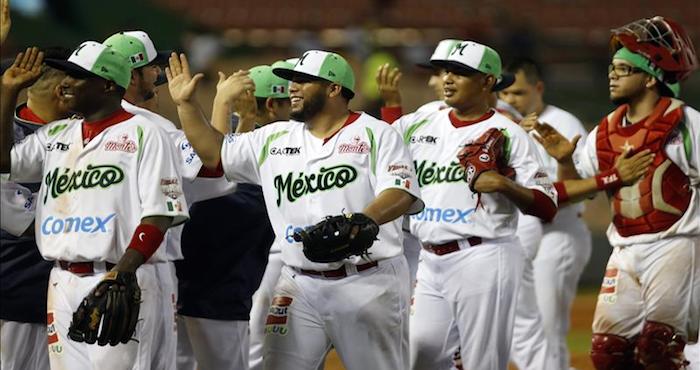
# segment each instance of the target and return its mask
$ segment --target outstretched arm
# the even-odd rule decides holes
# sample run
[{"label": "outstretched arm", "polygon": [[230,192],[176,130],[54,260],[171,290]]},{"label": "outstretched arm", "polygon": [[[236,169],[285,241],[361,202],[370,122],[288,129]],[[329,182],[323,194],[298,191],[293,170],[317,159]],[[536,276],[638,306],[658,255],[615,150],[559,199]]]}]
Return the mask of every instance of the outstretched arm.
[{"label": "outstretched arm", "polygon": [[240,117],[237,133],[252,131],[255,126],[254,118],[256,109],[255,98],[252,92],[255,88],[254,82],[249,76],[249,71],[240,70],[227,77],[223,72],[219,72],[219,80],[217,84],[217,93],[214,99],[212,114],[212,126],[220,132],[225,134],[231,132],[230,116],[233,109]]},{"label": "outstretched arm", "polygon": [[216,169],[220,162],[220,153],[224,135],[209,125],[202,111],[195,105],[193,98],[198,82],[204,77],[201,73],[194,76],[191,75],[188,62],[185,54],[172,53],[169,59],[169,65],[166,69],[166,74],[168,81],[168,87],[173,100],[177,107],[178,115],[188,140],[201,159],[204,166],[211,169]]},{"label": "outstretched arm", "polygon": [[379,194],[363,211],[363,213],[374,220],[379,225],[389,222],[407,213],[410,207],[416,199],[413,195],[403,190],[397,189],[386,189]]},{"label": "outstretched arm", "polygon": [[14,141],[13,124],[13,116],[18,96],[21,90],[33,84],[41,75],[41,68],[43,61],[43,52],[39,52],[38,48],[33,47],[28,49],[23,53],[18,54],[12,66],[6,70],[2,77],[0,97],[0,172],[8,174],[11,170],[11,152]]},{"label": "outstretched arm", "polygon": [[381,109],[381,119],[390,124],[402,116],[401,97],[399,89],[399,83],[402,75],[399,69],[395,67],[392,67],[387,63],[379,67],[377,71],[376,80],[380,96],[384,103],[383,107]]}]

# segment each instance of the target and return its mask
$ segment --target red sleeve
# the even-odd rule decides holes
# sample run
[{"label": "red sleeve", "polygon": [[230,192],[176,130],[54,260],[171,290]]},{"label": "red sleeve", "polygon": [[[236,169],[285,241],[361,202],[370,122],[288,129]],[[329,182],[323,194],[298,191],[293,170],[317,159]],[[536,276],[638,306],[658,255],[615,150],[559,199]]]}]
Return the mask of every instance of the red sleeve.
[{"label": "red sleeve", "polygon": [[396,106],[394,107],[382,107],[381,110],[381,119],[386,122],[390,124],[392,124],[403,115],[402,112],[402,107],[400,106]]},{"label": "red sleeve", "polygon": [[560,181],[553,184],[558,194],[558,203],[561,204],[567,201],[568,201],[569,197],[565,186],[563,181]]},{"label": "red sleeve", "polygon": [[555,216],[557,212],[557,208],[554,202],[550,198],[540,191],[532,189],[533,194],[534,198],[532,205],[526,210],[525,209],[523,213],[537,217],[541,219],[545,222],[551,222]]},{"label": "red sleeve", "polygon": [[218,178],[224,175],[224,173],[221,161],[220,161],[216,168],[217,169],[211,169],[207,167],[203,166],[201,168],[197,176],[197,177],[206,178]]}]

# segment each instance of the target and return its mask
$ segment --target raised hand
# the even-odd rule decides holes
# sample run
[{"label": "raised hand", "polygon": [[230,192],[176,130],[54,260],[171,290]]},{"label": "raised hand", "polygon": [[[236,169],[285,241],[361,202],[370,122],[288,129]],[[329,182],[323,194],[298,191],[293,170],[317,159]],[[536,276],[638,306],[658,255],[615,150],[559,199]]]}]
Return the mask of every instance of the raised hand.
[{"label": "raised hand", "polygon": [[217,84],[217,96],[215,98],[229,103],[240,98],[245,98],[246,93],[247,94],[252,96],[255,89],[255,85],[253,81],[249,76],[249,71],[240,70],[227,77],[223,72],[219,72],[219,80]]},{"label": "raised hand", "polygon": [[179,55],[173,52],[169,59],[169,65],[166,69],[166,76],[168,80],[168,87],[174,103],[178,105],[189,103],[193,96],[199,81],[204,77],[203,74],[199,73],[192,77],[186,55],[182,54]]},{"label": "raised hand", "polygon": [[401,98],[398,86],[402,75],[399,69],[395,67],[392,67],[387,63],[379,67],[377,71],[376,80],[380,96],[383,101],[385,106],[389,107],[401,105]]},{"label": "raised hand", "polygon": [[581,137],[581,135],[577,135],[570,140],[570,141],[549,124],[536,122],[533,127],[538,135],[534,135],[535,139],[544,147],[548,154],[554,158],[559,162],[569,161],[576,148],[577,144]]},{"label": "raised hand", "polygon": [[648,173],[649,168],[653,161],[655,155],[650,150],[646,149],[630,156],[631,150],[627,149],[616,159],[615,166],[620,176],[622,183],[627,186],[634,184],[641,178]]},{"label": "raised hand", "polygon": [[8,68],[2,76],[2,88],[4,89],[18,91],[32,85],[41,75],[42,66],[44,55],[37,47],[30,47],[24,52],[19,53],[10,68]]},{"label": "raised hand", "polygon": [[536,128],[536,126],[539,122],[538,123],[538,118],[539,118],[537,114],[533,112],[525,116],[519,123],[519,124],[524,130],[528,132]]},{"label": "raised hand", "polygon": [[2,45],[6,39],[9,33],[11,25],[11,21],[9,5],[9,0],[0,0],[0,45]]}]

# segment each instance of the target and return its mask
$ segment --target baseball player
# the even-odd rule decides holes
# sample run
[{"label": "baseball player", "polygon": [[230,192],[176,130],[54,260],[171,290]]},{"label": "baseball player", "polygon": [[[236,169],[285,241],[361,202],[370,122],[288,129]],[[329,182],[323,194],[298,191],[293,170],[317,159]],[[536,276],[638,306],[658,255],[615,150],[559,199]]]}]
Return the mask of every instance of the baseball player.
[{"label": "baseball player", "polygon": [[[0,199],[2,201],[0,221],[2,225],[0,232],[0,272],[2,304],[0,304],[0,361],[3,369],[49,369],[48,352],[45,347],[46,339],[46,309],[37,302],[46,302],[46,296],[49,274],[53,264],[42,258],[37,247],[33,230],[34,212],[36,205],[36,193],[40,187],[40,183],[20,184],[8,181],[4,175],[1,180]],[[26,103],[20,105],[15,109],[14,122],[15,143],[39,129],[45,123],[64,118],[70,115],[54,95],[54,90],[64,77],[62,72],[45,65],[41,67],[41,76],[28,90]],[[54,58],[67,58],[70,51],[58,49],[48,49],[43,51]]]},{"label": "baseball player", "polygon": [[[250,352],[257,355],[254,361],[262,366],[262,343],[265,321],[271,298],[252,296],[265,278],[262,274],[275,275],[276,261],[279,261],[279,250],[273,253],[270,249],[274,236],[265,208],[261,187],[251,184],[238,184],[237,191],[231,195],[194,205],[191,209],[192,220],[187,224],[183,238],[183,251],[186,258],[177,264],[181,291],[179,312],[187,338],[180,334],[181,339],[190,341],[179,345],[179,369],[194,369],[194,364],[183,364],[185,358],[196,359],[199,369],[248,369]],[[246,75],[240,71],[228,77],[221,73],[214,102],[212,125],[221,133],[231,132],[230,115],[233,109],[239,118],[235,132],[252,131],[259,121],[262,125],[289,117],[288,82],[274,75],[271,66],[253,66]],[[255,84],[254,93],[237,96],[245,76],[249,76]],[[294,65],[280,61],[272,65],[290,67]],[[251,315],[251,305],[257,304],[257,315]],[[252,343],[256,344],[255,353],[249,345],[249,330]],[[272,264],[266,269],[268,254]],[[187,343],[193,355],[187,356]],[[279,268],[274,279],[279,276]]]},{"label": "baseball player", "polygon": [[[518,233],[529,257],[533,258],[536,304],[532,307],[538,307],[544,322],[545,331],[552,346],[552,353],[556,358],[556,366],[551,368],[567,370],[569,366],[569,357],[566,341],[569,325],[570,308],[576,293],[579,278],[590,257],[592,247],[590,232],[581,218],[583,204],[579,203],[560,208],[553,222],[543,225],[539,219],[526,215],[519,218]],[[543,101],[544,85],[540,66],[535,61],[525,58],[519,58],[512,61],[506,66],[506,70],[515,76],[515,83],[499,92],[500,98],[517,109],[524,117],[520,122],[521,127],[534,136],[534,121],[546,122],[570,140],[577,136],[585,139],[587,133],[580,121],[570,113]],[[541,145],[536,146],[548,176],[552,179],[557,179],[558,164],[555,158],[551,157]],[[518,358],[527,358],[529,351],[526,345]],[[516,315],[516,328],[518,327],[520,318]],[[534,237],[540,229],[541,238]],[[583,146],[583,141],[579,141],[579,146]]]},{"label": "baseball player", "polygon": [[[608,75],[611,101],[619,107],[603,119],[589,135],[582,150],[577,151],[572,163],[568,156],[574,145],[558,135],[549,135],[546,129],[542,141],[555,158],[562,156],[563,172],[570,173],[573,163],[583,179],[557,183],[562,201],[575,201],[601,190],[608,192],[614,219],[607,232],[609,242],[614,248],[609,260],[599,295],[594,319],[591,357],[596,369],[682,369],[687,362],[682,352],[687,342],[697,342],[700,305],[699,263],[696,258],[700,252],[700,219],[697,214],[700,159],[697,140],[700,135],[700,113],[674,97],[673,84],[686,78],[699,66],[692,42],[680,25],[670,19],[658,16],[638,20],[612,31],[611,43],[613,54]],[[623,162],[628,156],[637,162],[626,168],[613,168],[613,164]]]},{"label": "baseball player", "polygon": [[[534,369],[548,369],[554,367],[550,346],[545,337],[541,316],[536,304],[532,262],[535,253],[529,253],[531,241],[537,234],[533,227],[529,229],[526,238],[521,238],[521,244],[525,247],[526,255],[516,309],[511,357],[521,370]],[[382,110],[382,118],[388,122],[394,122],[395,118],[401,115],[400,96],[398,89],[400,74],[397,68],[391,69],[386,65],[379,69],[377,74],[378,84],[387,103]],[[431,61],[446,60],[453,48],[460,43],[460,40],[448,39],[440,42],[431,57]],[[509,118],[523,118],[517,111],[511,113],[514,109],[508,104],[497,98],[497,93],[493,93],[489,98],[489,105]],[[456,359],[460,359],[459,335],[455,327],[449,337],[451,345],[445,347],[447,354]],[[426,104],[419,108],[416,112],[433,112],[449,108],[444,101],[443,91],[439,93],[439,100]],[[408,241],[416,238],[406,231],[404,242],[405,251],[409,250]],[[435,75],[441,76],[445,73],[444,69],[432,66]],[[441,79],[437,82],[431,77],[429,85],[443,87],[443,83]],[[506,81],[500,86],[506,86],[513,81],[513,77],[509,75]],[[413,120],[412,115],[408,114],[404,119]],[[535,217],[521,214],[518,217]],[[453,367],[459,368],[455,359]],[[420,249],[420,241],[415,242]],[[415,275],[413,275],[412,283],[415,283]],[[541,226],[539,234],[541,237]]]},{"label": "baseball player", "polygon": [[[184,132],[180,130],[171,122],[156,112],[138,107],[156,96],[156,83],[161,72],[161,65],[167,63],[168,53],[156,50],[155,46],[148,34],[142,31],[127,31],[114,34],[105,40],[103,44],[126,56],[132,68],[130,83],[122,101],[122,106],[127,112],[147,118],[149,123],[153,124],[167,133],[179,154],[183,182],[182,186],[183,194],[189,205],[197,201],[213,198],[235,190],[235,186],[222,178],[218,180],[207,177],[206,171],[201,171],[201,162],[187,141]],[[141,357],[151,357],[150,369],[176,369],[177,331],[175,313],[177,298],[177,280],[173,261],[183,259],[180,242],[183,225],[167,230],[165,246],[167,261],[153,264],[159,280],[160,302],[156,305],[163,310],[162,314],[155,316],[157,331],[149,345],[140,347],[146,352]]]},{"label": "baseball player", "polygon": [[[93,291],[96,286],[109,286],[110,282],[123,282],[131,276],[137,277],[141,292],[139,320],[134,335],[135,339],[147,343],[154,334],[153,316],[160,314],[156,306],[158,285],[153,263],[165,260],[165,251],[159,248],[166,229],[187,220],[187,206],[182,196],[179,168],[175,163],[176,152],[165,133],[145,122],[144,118],[125,112],[121,107],[121,100],[129,82],[131,70],[124,56],[97,42],[88,41],[81,44],[66,61],[48,59],[46,63],[67,73],[59,88],[61,103],[84,117],[56,121],[44,126],[12,148],[6,141],[10,128],[5,118],[5,93],[3,99],[2,171],[11,170],[11,179],[19,181],[43,182],[37,201],[35,229],[38,246],[44,259],[55,261],[48,285],[47,315],[49,360],[53,369],[147,369],[138,355],[140,346],[134,341],[107,347],[102,334],[110,328],[102,327],[98,346],[92,345],[91,333],[76,329],[75,325],[82,324],[82,309],[92,309],[89,302],[99,297],[99,290]],[[16,90],[34,77],[43,56],[34,50],[18,59],[11,75],[3,74],[3,90],[16,99]],[[114,317],[104,316],[104,326],[114,321]],[[110,336],[107,341],[117,344]]]},{"label": "baseball player", "polygon": [[[411,232],[423,242],[415,292],[414,312],[411,318],[411,369],[446,369],[452,365],[452,351],[455,339],[461,347],[461,360],[465,369],[506,369],[510,351],[515,301],[523,268],[524,255],[515,236],[516,209],[550,220],[556,212],[556,195],[546,175],[540,168],[534,147],[523,130],[511,121],[490,108],[489,101],[492,91],[498,91],[509,83],[502,78],[500,56],[490,47],[469,41],[456,44],[445,60],[430,61],[435,65],[445,69],[444,82],[445,102],[452,108],[428,113],[416,113],[404,117],[393,124],[402,134],[411,152],[426,206],[422,213],[411,216]],[[508,137],[503,160],[515,170],[515,181],[508,179],[495,171],[485,171],[465,184],[465,178],[476,176],[473,169],[464,170],[459,165],[457,154],[464,145],[475,141],[487,132]],[[491,157],[485,154],[476,160],[491,162]]]},{"label": "baseball player", "polygon": [[[407,265],[401,251],[400,215],[420,211],[422,207],[409,155],[396,131],[366,114],[348,111],[348,102],[354,95],[354,74],[347,62],[336,53],[312,50],[305,52],[293,68],[275,68],[272,73],[292,81],[290,88],[292,121],[277,122],[245,134],[224,136],[207,124],[189,99],[201,75],[191,77],[185,57],[172,55],[168,70],[169,86],[185,130],[205,166],[222,169],[230,180],[257,183],[262,185],[269,216],[277,237],[287,241],[281,247],[284,264],[267,317],[263,359],[265,369],[316,369],[331,346],[335,347],[346,369],[405,369],[408,361],[408,312],[409,290]],[[354,220],[358,226],[352,228],[364,239],[369,227],[379,234],[364,256],[355,256],[330,262],[312,262],[307,256],[320,260],[320,256],[308,254],[312,245],[297,242],[307,226],[316,224],[327,216],[352,212],[335,220]]]}]

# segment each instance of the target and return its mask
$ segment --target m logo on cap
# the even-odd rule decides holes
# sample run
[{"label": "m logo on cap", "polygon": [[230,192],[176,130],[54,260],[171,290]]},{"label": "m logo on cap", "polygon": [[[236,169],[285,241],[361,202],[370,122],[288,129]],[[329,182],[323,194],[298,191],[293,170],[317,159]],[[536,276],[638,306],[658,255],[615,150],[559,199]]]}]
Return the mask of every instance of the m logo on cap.
[{"label": "m logo on cap", "polygon": [[309,54],[309,52],[305,53],[301,58],[300,57],[297,63],[297,65],[302,66],[305,59]]},{"label": "m logo on cap", "polygon": [[79,52],[85,47],[88,45],[84,43],[80,45],[79,45],[77,49],[75,50],[73,55],[76,56],[78,56]]},{"label": "m logo on cap", "polygon": [[459,51],[459,55],[463,55],[464,51],[470,44],[468,43],[458,43],[454,48],[451,54],[452,55],[456,54],[457,52],[458,51]]}]

